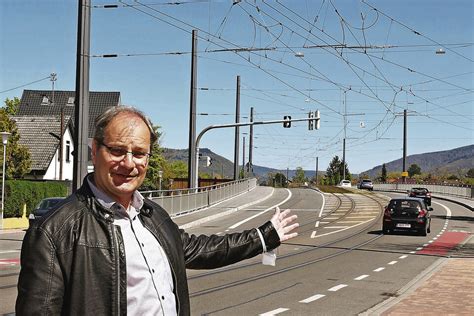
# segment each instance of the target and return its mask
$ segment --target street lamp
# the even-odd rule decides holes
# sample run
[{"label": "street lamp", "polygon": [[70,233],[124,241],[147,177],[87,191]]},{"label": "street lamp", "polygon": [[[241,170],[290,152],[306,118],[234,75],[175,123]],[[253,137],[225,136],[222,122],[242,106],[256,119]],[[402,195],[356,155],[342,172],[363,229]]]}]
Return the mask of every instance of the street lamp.
[{"label": "street lamp", "polygon": [[[162,189],[162,181],[163,171],[161,170],[158,171],[159,187],[159,191],[163,190]],[[161,196],[161,191],[160,194]]]},{"label": "street lamp", "polygon": [[1,217],[1,227],[3,230],[3,218],[4,208],[4,204],[5,178],[5,174],[6,154],[6,146],[8,142],[8,137],[12,134],[8,132],[0,132],[2,136],[3,148],[3,164],[2,183],[1,203],[1,214],[0,219]]}]

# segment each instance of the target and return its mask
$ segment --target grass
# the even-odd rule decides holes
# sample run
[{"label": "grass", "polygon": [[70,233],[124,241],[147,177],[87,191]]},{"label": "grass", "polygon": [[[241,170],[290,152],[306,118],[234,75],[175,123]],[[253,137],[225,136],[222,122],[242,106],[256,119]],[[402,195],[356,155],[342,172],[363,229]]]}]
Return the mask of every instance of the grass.
[{"label": "grass", "polygon": [[323,192],[328,193],[354,193],[354,192],[343,188],[330,185],[318,185],[317,188]]}]

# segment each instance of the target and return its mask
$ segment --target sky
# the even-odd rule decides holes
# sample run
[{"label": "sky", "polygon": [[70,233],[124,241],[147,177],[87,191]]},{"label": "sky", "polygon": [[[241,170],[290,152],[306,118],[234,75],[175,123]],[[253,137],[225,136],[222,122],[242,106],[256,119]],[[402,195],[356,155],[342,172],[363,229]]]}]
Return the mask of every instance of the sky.
[{"label": "sky", "polygon": [[[343,155],[343,139],[346,139],[345,158],[351,173],[358,173],[403,157],[403,111],[407,110],[407,155],[446,150],[473,144],[474,32],[474,9],[472,0],[364,0],[300,0],[276,1],[189,0],[168,2],[163,0],[91,1],[90,91],[120,91],[122,104],[135,106],[142,110],[162,131],[161,146],[181,149],[188,148],[190,99],[192,29],[197,30],[198,40],[196,127],[197,134],[208,126],[235,123],[236,77],[240,75],[240,122],[248,122],[251,106],[254,110],[254,121],[280,120],[285,116],[305,119],[310,111],[320,110],[320,130],[308,130],[307,122],[293,122],[291,128],[283,128],[282,124],[254,126],[253,164],[273,168],[314,170],[317,156],[320,170],[325,170],[333,157]],[[50,73],[56,73],[55,90],[74,90],[77,40],[77,0],[1,0],[0,5],[0,99],[21,97],[23,89],[51,90]],[[210,130],[202,138],[200,146],[234,161],[234,128]],[[246,159],[248,159],[249,128],[240,128],[240,164],[242,160],[242,139],[246,139]],[[117,58],[104,58],[103,54],[118,54]],[[114,3],[117,8],[104,8]]]}]

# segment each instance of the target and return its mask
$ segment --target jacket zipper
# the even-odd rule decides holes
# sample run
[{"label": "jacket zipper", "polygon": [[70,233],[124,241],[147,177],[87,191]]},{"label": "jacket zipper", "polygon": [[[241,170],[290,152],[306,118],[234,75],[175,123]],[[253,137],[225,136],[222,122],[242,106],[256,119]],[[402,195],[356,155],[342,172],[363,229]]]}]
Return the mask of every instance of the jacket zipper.
[{"label": "jacket zipper", "polygon": [[117,315],[120,315],[121,302],[120,287],[121,278],[120,271],[120,247],[117,235],[117,229],[115,225],[111,224],[112,228],[113,240],[115,241],[115,245],[114,249],[116,253],[115,260],[117,274],[117,278],[116,282],[117,286]]},{"label": "jacket zipper", "polygon": [[142,220],[140,217],[139,217],[142,222],[143,226],[154,236],[161,245],[165,253],[168,257],[168,260],[171,271],[176,282],[174,282],[175,290],[176,295],[175,296],[177,303],[178,308],[177,313],[177,315],[180,315],[180,304],[178,292],[178,283],[177,281],[176,274],[170,260],[171,260],[169,255],[163,242],[155,232],[150,229],[149,228]]}]

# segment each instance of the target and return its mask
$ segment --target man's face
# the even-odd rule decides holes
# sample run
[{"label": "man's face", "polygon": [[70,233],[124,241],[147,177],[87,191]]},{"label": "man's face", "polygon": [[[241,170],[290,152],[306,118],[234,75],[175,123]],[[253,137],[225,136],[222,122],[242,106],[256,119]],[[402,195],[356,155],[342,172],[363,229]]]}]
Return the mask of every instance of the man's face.
[{"label": "man's face", "polygon": [[142,184],[146,174],[148,163],[148,156],[143,154],[150,152],[150,132],[144,121],[139,117],[134,114],[124,112],[115,117],[105,129],[103,145],[94,140],[92,147],[92,159],[94,166],[95,174],[94,178],[96,186],[108,195],[125,207],[129,204],[134,191]]}]

